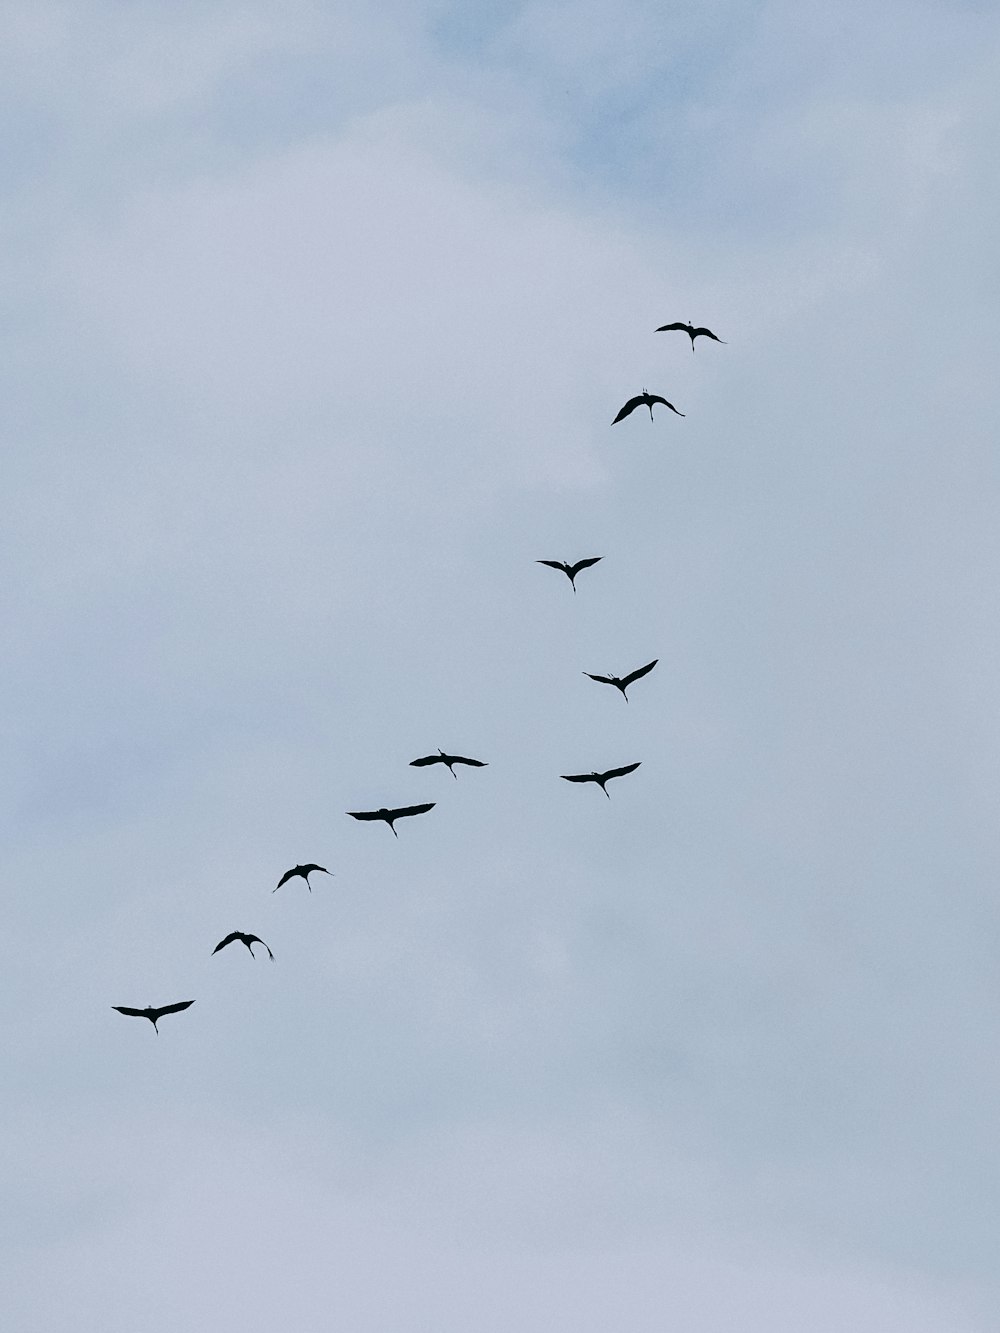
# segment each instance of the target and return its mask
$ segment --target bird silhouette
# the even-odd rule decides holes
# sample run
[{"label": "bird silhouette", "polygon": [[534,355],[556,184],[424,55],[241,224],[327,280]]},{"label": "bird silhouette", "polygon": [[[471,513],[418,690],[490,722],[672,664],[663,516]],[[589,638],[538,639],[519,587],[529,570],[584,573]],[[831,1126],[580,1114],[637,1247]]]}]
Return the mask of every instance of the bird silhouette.
[{"label": "bird silhouette", "polygon": [[616,424],[625,418],[638,407],[644,405],[649,408],[651,420],[653,419],[653,405],[660,402],[679,416],[686,416],[664,398],[658,395],[650,394],[644,389],[642,394],[627,401],[613,420],[612,424]]},{"label": "bird silhouette", "polygon": [[693,353],[695,340],[699,336],[705,336],[724,345],[724,340],[719,339],[708,327],[695,327],[689,323],[675,322],[658,328],[654,331],[684,331],[689,335],[691,342],[691,349]]},{"label": "bird silhouette", "polygon": [[122,1015],[142,1017],[150,1019],[158,1036],[157,1022],[165,1015],[184,1010],[192,1005],[195,1001],[189,1000],[155,1008],[149,1005],[144,1009],[139,1009],[122,1006],[111,1006]]},{"label": "bird silhouette", "polygon": [[604,557],[594,557],[580,560],[572,565],[564,562],[549,560],[539,560],[535,562],[561,571],[565,573],[569,579],[575,594],[575,578],[579,572],[598,563]]},{"label": "bird silhouette", "polygon": [[382,820],[388,824],[394,835],[399,837],[394,827],[394,821],[400,818],[422,814],[431,810],[436,803],[432,802],[408,807],[389,809],[383,807],[375,811],[347,812],[353,818],[363,821]]},{"label": "bird silhouette", "polygon": [[620,777],[635,771],[640,766],[641,760],[637,762],[618,768],[605,771],[601,773],[593,772],[588,774],[566,775],[560,775],[565,780],[576,783],[582,783],[593,782],[600,786],[606,797],[610,800],[610,796],[606,789],[606,784],[610,779]]},{"label": "bird silhouette", "polygon": [[293,877],[300,876],[304,879],[310,892],[311,888],[308,877],[312,872],[317,871],[331,875],[333,874],[318,864],[311,863],[304,865],[298,865],[285,872],[271,893],[275,892]]},{"label": "bird silhouette", "polygon": [[448,767],[452,777],[457,779],[454,769],[455,764],[477,767],[489,766],[486,762],[460,756],[447,754],[439,749],[438,754],[421,757],[410,762],[410,766],[422,767],[442,763]]},{"label": "bird silhouette", "polygon": [[649,663],[635,670],[622,678],[611,675],[605,676],[585,672],[581,673],[598,682],[613,685],[622,692],[624,699],[628,702],[626,690],[629,685],[646,675],[657,665],[658,659],[655,659]]},{"label": "bird silhouette", "polygon": [[265,942],[255,935],[234,931],[217,944],[212,953],[216,953],[237,940],[243,943],[254,957],[252,946],[253,941],[261,943],[268,953],[273,962],[275,956]]}]

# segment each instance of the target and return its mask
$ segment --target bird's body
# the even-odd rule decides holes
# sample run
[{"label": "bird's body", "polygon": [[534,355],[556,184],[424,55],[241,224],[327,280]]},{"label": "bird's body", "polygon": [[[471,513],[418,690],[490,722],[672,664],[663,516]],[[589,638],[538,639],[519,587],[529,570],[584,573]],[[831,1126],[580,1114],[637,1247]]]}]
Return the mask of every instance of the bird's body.
[{"label": "bird's body", "polygon": [[621,678],[611,675],[606,676],[583,672],[589,678],[600,683],[606,683],[615,687],[622,693],[627,703],[628,701],[626,690],[629,685],[646,675],[657,665],[658,659],[654,660]]},{"label": "bird's body", "polygon": [[560,775],[565,780],[576,783],[582,783],[593,782],[600,786],[606,797],[610,800],[610,796],[606,789],[606,784],[610,779],[620,777],[633,772],[640,766],[641,760],[631,764],[599,773],[595,771],[588,774],[566,775]]},{"label": "bird's body", "polygon": [[724,340],[719,339],[708,327],[695,327],[690,323],[677,322],[659,327],[656,331],[684,331],[690,337],[692,353],[694,349],[695,339],[699,336],[705,336],[710,339],[725,345]]},{"label": "bird's body", "polygon": [[576,592],[575,583],[575,578],[579,572],[598,563],[604,557],[593,557],[580,560],[571,565],[565,562],[549,560],[539,560],[535,562],[564,572],[570,580],[574,593]]},{"label": "bird's body", "polygon": [[151,1006],[141,1009],[123,1006],[111,1006],[118,1012],[124,1015],[142,1017],[150,1019],[158,1036],[157,1022],[165,1015],[184,1010],[191,1006],[195,1001],[189,1000],[155,1008]]},{"label": "bird's body", "polygon": [[357,820],[365,821],[382,820],[388,824],[394,836],[398,837],[394,825],[394,821],[400,818],[426,813],[432,809],[436,803],[433,802],[407,807],[389,809],[384,807],[374,811],[345,812]]},{"label": "bird's body", "polygon": [[458,778],[453,769],[455,764],[476,767],[489,766],[486,762],[461,756],[447,754],[439,749],[438,754],[425,756],[410,762],[410,766],[423,767],[438,764],[446,764],[453,778]]},{"label": "bird's body", "polygon": [[275,892],[293,877],[300,876],[304,879],[310,892],[311,888],[308,877],[312,872],[318,871],[329,875],[333,874],[323,867],[316,864],[311,863],[304,865],[298,865],[285,872],[271,893]]},{"label": "bird's body", "polygon": [[268,945],[256,935],[235,931],[218,943],[211,953],[216,953],[235,941],[241,941],[246,947],[254,958],[252,943],[256,942],[261,943],[268,953],[273,962],[274,956]]},{"label": "bird's body", "polygon": [[632,398],[625,403],[611,423],[616,424],[628,416],[637,408],[646,405],[649,409],[651,420],[653,420],[653,405],[659,403],[664,405],[677,415],[684,416],[676,407],[661,396],[649,393],[644,389],[642,394]]}]

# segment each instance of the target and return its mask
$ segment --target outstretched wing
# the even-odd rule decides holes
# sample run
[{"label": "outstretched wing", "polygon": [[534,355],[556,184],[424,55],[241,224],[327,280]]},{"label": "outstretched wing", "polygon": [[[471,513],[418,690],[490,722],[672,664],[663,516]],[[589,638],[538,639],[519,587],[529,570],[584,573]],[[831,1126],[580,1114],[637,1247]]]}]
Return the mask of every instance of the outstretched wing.
[{"label": "outstretched wing", "polygon": [[453,764],[456,763],[469,766],[480,767],[489,766],[485,761],[480,761],[470,758],[459,756],[449,756]]},{"label": "outstretched wing", "polygon": [[537,560],[536,562],[568,574],[571,572],[568,566],[563,562],[551,560]]},{"label": "outstretched wing", "polygon": [[578,561],[566,571],[573,579],[582,570],[592,566],[600,561],[603,557],[593,557]]},{"label": "outstretched wing", "polygon": [[378,811],[366,811],[362,812],[345,812],[357,820],[370,821],[384,818],[386,816]]},{"label": "outstretched wing", "polygon": [[622,685],[626,687],[635,681],[645,676],[657,665],[658,659],[655,659],[644,666],[637,669],[622,679]]},{"label": "outstretched wing", "polygon": [[694,328],[692,335],[692,339],[698,336],[707,336],[711,339],[721,343],[725,346],[725,342],[719,338],[709,329],[705,327]]},{"label": "outstretched wing", "polygon": [[388,812],[393,819],[421,814],[430,811],[437,802],[432,802],[413,806],[394,809]]},{"label": "outstretched wing", "polygon": [[595,675],[591,673],[582,672],[584,675],[597,682],[604,683],[613,684],[615,683],[612,678],[600,675]]},{"label": "outstretched wing", "polygon": [[272,961],[274,960],[274,956],[268,945],[259,937],[251,934],[245,937],[249,946],[254,942],[259,942],[267,951]]},{"label": "outstretched wing", "polygon": [[676,407],[661,396],[657,395],[649,395],[647,400],[651,403],[659,403],[665,405],[676,414],[684,417],[686,414],[680,412]]},{"label": "outstretched wing", "polygon": [[640,765],[642,761],[638,761],[629,765],[610,770],[601,775],[606,780],[616,777],[623,776],[635,771]]},{"label": "outstretched wing", "polygon": [[234,931],[217,944],[212,953],[216,953],[233,942],[241,938],[241,933]]},{"label": "outstretched wing", "polygon": [[658,328],[654,331],[682,331],[689,332],[690,330],[689,326],[682,322],[675,322]]},{"label": "outstretched wing", "polygon": [[300,872],[305,872],[306,875],[315,871],[321,872],[329,875],[333,872],[329,872],[326,868],[314,863],[313,863],[300,867]]},{"label": "outstretched wing", "polygon": [[152,1017],[157,1021],[164,1015],[185,1010],[193,1004],[194,1000],[188,1000],[161,1007],[153,1011]]},{"label": "outstretched wing", "polygon": [[428,755],[409,762],[411,766],[421,767],[445,762],[443,756],[439,755]]},{"label": "outstretched wing", "polygon": [[280,879],[272,893],[275,892],[293,877],[300,873],[297,867],[285,872]]},{"label": "outstretched wing", "polygon": [[639,406],[644,404],[647,400],[643,394],[630,399],[624,405],[613,420],[612,424],[616,424],[625,418]]},{"label": "outstretched wing", "polygon": [[581,774],[577,775],[560,775],[563,780],[578,783],[592,782],[597,781],[597,777],[592,774]]},{"label": "outstretched wing", "polygon": [[112,1006],[112,1008],[122,1014],[129,1016],[139,1016],[143,1017],[147,1016],[145,1010],[122,1006]]}]

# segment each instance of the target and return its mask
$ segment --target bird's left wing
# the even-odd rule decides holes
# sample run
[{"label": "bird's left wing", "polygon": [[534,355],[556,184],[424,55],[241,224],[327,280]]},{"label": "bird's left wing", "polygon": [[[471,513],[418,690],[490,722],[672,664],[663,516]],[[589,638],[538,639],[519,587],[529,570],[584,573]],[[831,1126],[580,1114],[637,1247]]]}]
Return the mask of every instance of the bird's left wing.
[{"label": "bird's left wing", "polygon": [[419,767],[431,765],[444,762],[443,758],[439,755],[429,755],[410,761],[410,766],[415,766]]},{"label": "bird's left wing", "polygon": [[578,783],[583,783],[597,780],[594,776],[589,774],[583,774],[579,775],[560,775],[563,780]]},{"label": "bird's left wing", "polygon": [[593,557],[577,561],[568,571],[573,578],[582,570],[590,567],[601,561],[604,557]]},{"label": "bird's left wing", "polygon": [[658,328],[654,331],[688,331],[688,325],[682,322],[675,322]]},{"label": "bird's left wing", "polygon": [[641,761],[640,761],[618,768],[610,770],[602,775],[605,779],[609,779],[615,777],[623,776],[635,771],[640,766]]},{"label": "bird's left wing", "polygon": [[536,562],[563,572],[568,572],[567,566],[563,562],[551,560],[536,560]]},{"label": "bird's left wing", "polygon": [[622,684],[626,687],[633,682],[647,675],[658,663],[658,659],[655,659],[644,666],[637,669],[622,679]]},{"label": "bird's left wing", "polygon": [[188,1001],[178,1002],[171,1005],[163,1006],[154,1011],[157,1019],[167,1014],[182,1011],[191,1006],[194,1002],[193,999]]},{"label": "bird's left wing", "polygon": [[252,942],[257,942],[261,943],[268,953],[272,961],[274,960],[274,956],[268,945],[259,937],[251,934],[247,938],[248,942],[252,944]]},{"label": "bird's left wing", "polygon": [[719,338],[709,329],[705,327],[700,327],[693,330],[693,337],[702,336],[707,336],[711,339],[721,343],[725,346],[725,341]]},{"label": "bird's left wing", "polygon": [[416,815],[428,812],[433,808],[436,802],[432,802],[409,807],[398,808],[391,811],[390,814],[395,818]]},{"label": "bird's left wing", "polygon": [[132,1016],[146,1016],[146,1011],[134,1008],[123,1006],[113,1006],[111,1007],[123,1015]]},{"label": "bird's left wing", "polygon": [[591,673],[583,672],[581,673],[591,679],[598,682],[603,683],[614,684],[612,678],[600,675],[596,675]]},{"label": "bird's left wing", "polygon": [[478,767],[489,766],[486,762],[460,756],[452,756],[452,762],[464,765]]},{"label": "bird's left wing", "polygon": [[659,403],[664,405],[676,414],[684,417],[686,414],[680,412],[676,407],[661,396],[657,395],[650,395],[648,400],[652,403]]},{"label": "bird's left wing", "polygon": [[346,812],[352,817],[358,820],[375,820],[385,817],[377,811],[365,811],[363,812]]},{"label": "bird's left wing", "polygon": [[211,953],[215,954],[228,945],[240,938],[240,932],[234,931],[217,944]]}]

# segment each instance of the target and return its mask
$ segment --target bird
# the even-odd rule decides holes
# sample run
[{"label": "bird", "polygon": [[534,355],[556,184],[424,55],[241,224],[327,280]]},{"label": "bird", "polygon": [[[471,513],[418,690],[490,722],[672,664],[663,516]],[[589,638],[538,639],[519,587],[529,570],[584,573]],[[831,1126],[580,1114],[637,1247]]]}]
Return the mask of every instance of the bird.
[{"label": "bird", "polygon": [[193,1004],[193,999],[156,1008],[148,1006],[144,1009],[139,1009],[122,1006],[111,1006],[122,1015],[148,1018],[153,1024],[154,1028],[158,1035],[157,1023],[164,1015],[185,1010]]},{"label": "bird", "polygon": [[394,825],[394,821],[400,818],[426,813],[432,809],[436,803],[432,802],[408,807],[389,809],[383,807],[375,811],[347,812],[353,818],[364,821],[383,820],[388,824],[394,835],[398,837]]},{"label": "bird", "polygon": [[574,593],[576,592],[575,583],[575,578],[579,572],[598,563],[604,557],[593,557],[580,560],[572,565],[564,562],[549,560],[539,560],[535,562],[564,572],[570,580]]},{"label": "bird", "polygon": [[681,417],[686,416],[664,398],[654,394],[650,394],[644,389],[642,394],[627,401],[613,420],[612,424],[616,424],[625,418],[639,406],[644,405],[649,408],[651,419],[653,419],[653,404],[662,403],[672,411]]},{"label": "bird", "polygon": [[261,943],[268,953],[273,962],[275,956],[265,942],[255,935],[234,931],[216,945],[212,952],[214,954],[233,942],[238,940],[243,943],[254,958],[252,943],[257,942]]},{"label": "bird", "polygon": [[308,877],[312,872],[317,871],[331,875],[333,874],[318,864],[311,863],[304,865],[298,865],[285,872],[271,893],[275,892],[293,877],[300,876],[304,879],[310,892],[311,888]]},{"label": "bird", "polygon": [[640,761],[622,767],[609,770],[602,773],[593,772],[589,774],[565,775],[559,775],[565,780],[576,783],[582,783],[593,782],[599,785],[607,798],[611,799],[606,789],[606,782],[611,779],[623,776],[635,771],[640,765]]},{"label": "bird", "polygon": [[621,678],[611,675],[603,676],[585,672],[581,673],[595,681],[612,685],[619,689],[622,693],[624,698],[628,702],[626,690],[629,685],[646,675],[657,665],[658,659],[654,660]]},{"label": "bird", "polygon": [[725,341],[720,339],[708,327],[694,327],[690,323],[676,322],[658,328],[654,331],[684,331],[689,335],[691,342],[691,349],[693,353],[695,340],[699,336],[705,336],[724,345]]},{"label": "bird", "polygon": [[429,755],[410,761],[410,766],[422,767],[442,763],[447,765],[452,776],[457,779],[453,765],[458,764],[476,767],[489,766],[486,762],[460,756],[447,754],[439,749],[437,755]]}]

